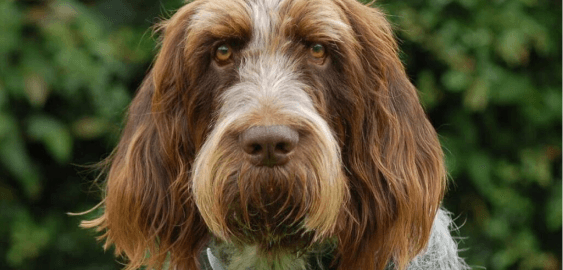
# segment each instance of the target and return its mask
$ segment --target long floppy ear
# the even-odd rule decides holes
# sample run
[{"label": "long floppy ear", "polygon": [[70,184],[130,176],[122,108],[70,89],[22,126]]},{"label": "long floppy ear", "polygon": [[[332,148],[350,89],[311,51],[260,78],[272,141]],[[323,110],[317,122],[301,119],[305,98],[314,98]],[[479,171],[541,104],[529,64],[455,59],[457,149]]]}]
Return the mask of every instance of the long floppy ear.
[{"label": "long floppy ear", "polygon": [[151,71],[145,79],[129,109],[127,122],[118,146],[107,161],[108,171],[103,204],[104,212],[99,218],[89,221],[83,221],[82,226],[104,232],[100,239],[105,239],[104,249],[114,244],[116,255],[124,255],[128,258],[127,269],[137,269],[144,264],[150,269],[159,269],[170,253],[171,265],[179,266],[173,269],[198,269],[198,257],[208,238],[208,231],[195,205],[189,189],[190,172],[201,131],[191,130],[194,119],[190,119],[194,97],[190,96],[190,81],[186,79],[188,70],[185,61],[185,45],[190,15],[194,14],[194,4],[188,4],[182,8],[169,20],[162,23],[163,38],[161,50]]},{"label": "long floppy ear", "polygon": [[416,89],[409,81],[398,55],[397,46],[390,26],[382,13],[375,9],[367,7],[353,0],[341,0],[340,3],[355,33],[355,64],[350,64],[346,78],[356,78],[351,83],[356,102],[350,112],[344,113],[347,133],[343,154],[344,163],[350,174],[351,201],[347,207],[348,216],[343,223],[339,237],[340,263],[342,269],[373,269],[382,270],[391,262],[397,269],[404,269],[410,260],[425,248],[430,235],[434,218],[439,208],[446,184],[446,176],[443,160],[443,153],[436,133],[420,105]]}]

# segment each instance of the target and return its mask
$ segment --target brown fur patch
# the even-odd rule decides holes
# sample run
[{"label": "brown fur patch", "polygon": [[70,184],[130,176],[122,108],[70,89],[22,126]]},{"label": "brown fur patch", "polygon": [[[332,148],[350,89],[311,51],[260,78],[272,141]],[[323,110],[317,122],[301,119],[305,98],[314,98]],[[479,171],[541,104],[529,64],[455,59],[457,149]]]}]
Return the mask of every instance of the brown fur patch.
[{"label": "brown fur patch", "polygon": [[[336,269],[382,269],[392,260],[400,270],[425,247],[445,188],[445,173],[442,151],[435,132],[420,106],[415,88],[409,81],[397,54],[397,46],[389,24],[381,12],[350,0],[284,0],[277,8],[268,47],[252,47],[248,44],[256,37],[248,1],[218,1],[198,0],[186,5],[158,28],[163,36],[161,48],[153,67],[131,105],[120,143],[106,163],[108,167],[103,216],[91,221],[84,221],[81,226],[102,231],[106,248],[116,245],[116,253],[128,257],[127,269],[135,269],[143,265],[159,268],[170,252],[172,265],[179,269],[198,269],[198,256],[213,234],[222,239],[262,245],[262,250],[299,248],[324,239],[338,238],[338,246],[333,264]],[[285,107],[274,99],[232,121],[220,113],[227,103],[221,99],[227,91],[241,82],[240,70],[263,58],[265,54],[283,56],[288,62],[280,68],[293,75],[283,83],[296,84],[286,91],[302,91],[310,99],[317,118],[289,113]],[[253,125],[286,124],[300,132],[300,144],[286,166],[273,169],[252,167],[238,147],[237,135]],[[217,66],[213,58],[214,49],[222,42],[237,43],[230,65]],[[307,47],[316,42],[321,43],[328,49],[327,61],[320,66],[308,60]]]}]

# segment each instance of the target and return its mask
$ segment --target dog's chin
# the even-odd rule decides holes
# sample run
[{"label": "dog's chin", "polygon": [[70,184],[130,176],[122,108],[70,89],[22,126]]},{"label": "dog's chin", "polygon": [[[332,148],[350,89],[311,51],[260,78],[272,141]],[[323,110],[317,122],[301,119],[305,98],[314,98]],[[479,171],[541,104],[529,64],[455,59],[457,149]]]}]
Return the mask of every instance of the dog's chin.
[{"label": "dog's chin", "polygon": [[240,171],[233,174],[228,186],[225,187],[223,194],[224,201],[223,206],[226,211],[225,224],[230,234],[229,240],[240,245],[256,246],[256,252],[266,255],[281,252],[298,252],[306,249],[315,241],[315,232],[306,228],[305,223],[311,210],[311,204],[314,199],[313,188],[309,183],[315,183],[309,177],[306,169],[300,170],[289,164],[285,167],[255,167],[243,165]]},{"label": "dog's chin", "polygon": [[227,221],[229,230],[233,236],[230,240],[236,245],[241,246],[255,246],[259,255],[264,256],[284,252],[295,253],[304,252],[314,243],[315,233],[304,228],[302,221],[295,221],[281,220],[276,224],[276,218],[269,218],[266,213],[261,213],[257,212],[246,224],[234,210]]}]

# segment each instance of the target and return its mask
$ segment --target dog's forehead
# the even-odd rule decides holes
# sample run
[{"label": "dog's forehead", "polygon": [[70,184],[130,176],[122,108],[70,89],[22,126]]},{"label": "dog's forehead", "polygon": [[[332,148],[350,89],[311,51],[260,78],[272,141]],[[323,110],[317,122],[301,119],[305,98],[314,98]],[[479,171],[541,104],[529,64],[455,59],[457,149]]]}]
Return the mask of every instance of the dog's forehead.
[{"label": "dog's forehead", "polygon": [[251,38],[250,43],[257,45],[267,45],[282,37],[292,35],[311,41],[323,41],[346,40],[351,32],[351,28],[346,18],[346,14],[334,0],[214,0],[202,2],[192,20],[191,25],[192,29],[207,29],[213,35],[219,38],[227,38],[241,33],[241,29],[246,29]]},{"label": "dog's forehead", "polygon": [[253,42],[255,46],[261,43],[266,43],[270,38],[276,27],[279,27],[280,18],[279,13],[280,5],[283,0],[248,0],[247,2],[251,21],[253,37]]}]

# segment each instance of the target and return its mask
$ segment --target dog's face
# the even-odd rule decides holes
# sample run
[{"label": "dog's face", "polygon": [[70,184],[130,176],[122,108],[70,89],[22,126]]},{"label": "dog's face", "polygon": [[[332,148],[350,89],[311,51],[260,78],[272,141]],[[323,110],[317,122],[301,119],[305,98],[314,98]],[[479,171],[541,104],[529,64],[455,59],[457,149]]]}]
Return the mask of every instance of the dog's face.
[{"label": "dog's face", "polygon": [[[198,255],[212,237],[241,246],[248,245],[258,246],[258,255],[279,252],[302,252],[314,244],[330,241],[338,244],[333,256],[338,269],[383,269],[390,260],[401,268],[425,246],[443,191],[445,182],[441,150],[434,130],[424,115],[415,90],[405,75],[389,25],[379,11],[349,0],[201,0],[188,4],[160,26],[163,36],[161,51],[131,106],[128,121],[120,143],[111,159],[106,192],[104,215],[84,225],[105,230],[106,246],[115,243],[118,253],[125,253],[130,260],[129,267],[160,264],[170,251],[172,264],[181,269],[196,269]],[[147,249],[152,256],[145,257]]]},{"label": "dog's face", "polygon": [[188,28],[187,52],[205,50],[201,55],[192,55],[187,58],[201,61],[197,68],[205,69],[202,73],[210,73],[210,83],[215,80],[217,85],[200,91],[214,91],[211,126],[197,152],[192,175],[192,189],[198,209],[212,232],[224,240],[234,240],[258,245],[268,252],[273,248],[291,248],[301,241],[309,242],[308,231],[315,240],[332,235],[347,194],[346,179],[343,173],[337,135],[334,128],[336,112],[327,108],[337,105],[330,92],[352,91],[341,85],[331,85],[327,79],[336,76],[344,78],[340,47],[351,38],[353,32],[345,17],[333,2],[281,1],[210,1],[201,3]]}]

